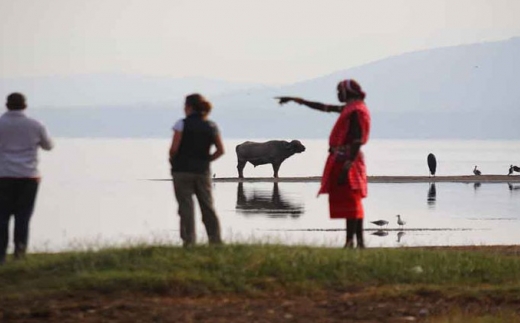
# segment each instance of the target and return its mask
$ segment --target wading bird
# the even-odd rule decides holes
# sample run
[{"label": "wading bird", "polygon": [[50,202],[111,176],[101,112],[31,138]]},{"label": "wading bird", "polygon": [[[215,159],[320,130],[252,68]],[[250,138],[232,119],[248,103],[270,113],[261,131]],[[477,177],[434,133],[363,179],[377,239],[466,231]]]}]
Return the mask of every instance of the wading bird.
[{"label": "wading bird", "polygon": [[370,222],[376,225],[382,227],[380,226],[384,226],[388,225],[389,222],[385,220],[379,220],[375,221],[372,221]]},{"label": "wading bird", "polygon": [[481,171],[477,169],[477,165],[475,165],[475,167],[473,171],[474,175],[478,175],[477,176],[481,175]]},{"label": "wading bird", "polygon": [[401,229],[406,223],[404,220],[403,222],[399,214],[397,216],[397,224],[398,224]]},{"label": "wading bird", "polygon": [[432,176],[435,176],[437,164],[436,158],[434,154],[432,153],[430,153],[427,157],[427,163],[430,171],[430,175]]},{"label": "wading bird", "polygon": [[513,172],[520,172],[520,167],[512,165],[510,165],[509,172],[508,171],[508,176],[513,174]]}]

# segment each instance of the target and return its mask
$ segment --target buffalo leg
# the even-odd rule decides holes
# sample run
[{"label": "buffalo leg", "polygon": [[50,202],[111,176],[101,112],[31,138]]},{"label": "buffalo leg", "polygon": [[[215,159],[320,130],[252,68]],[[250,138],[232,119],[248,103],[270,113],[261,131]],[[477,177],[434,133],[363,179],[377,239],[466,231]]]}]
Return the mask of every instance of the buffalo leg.
[{"label": "buffalo leg", "polygon": [[274,173],[274,178],[278,178],[278,172],[281,165],[281,163],[273,163],[272,165]]},{"label": "buffalo leg", "polygon": [[237,167],[239,178],[243,178],[243,170],[247,162],[248,161],[243,161],[239,160],[237,166]]}]

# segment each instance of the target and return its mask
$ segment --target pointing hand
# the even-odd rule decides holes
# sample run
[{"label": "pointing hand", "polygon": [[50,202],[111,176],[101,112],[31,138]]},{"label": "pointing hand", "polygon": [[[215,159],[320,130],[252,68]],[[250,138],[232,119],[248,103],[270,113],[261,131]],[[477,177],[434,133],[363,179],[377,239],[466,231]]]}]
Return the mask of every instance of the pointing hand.
[{"label": "pointing hand", "polygon": [[297,103],[301,104],[302,100],[301,98],[291,97],[275,97],[275,99],[278,99],[280,104],[282,105],[291,101],[293,101]]}]

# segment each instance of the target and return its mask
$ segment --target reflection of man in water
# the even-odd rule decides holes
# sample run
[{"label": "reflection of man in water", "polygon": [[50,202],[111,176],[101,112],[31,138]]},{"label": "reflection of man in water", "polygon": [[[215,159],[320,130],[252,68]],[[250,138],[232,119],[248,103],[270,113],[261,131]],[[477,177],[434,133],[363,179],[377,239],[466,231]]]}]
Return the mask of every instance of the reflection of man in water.
[{"label": "reflection of man in water", "polygon": [[9,233],[8,230],[10,217],[14,215],[15,223],[14,232],[15,258],[22,258],[25,254],[28,242],[29,228],[29,222],[33,211],[40,179],[40,175],[37,168],[38,162],[37,153],[39,148],[46,150],[52,149],[53,144],[44,126],[39,122],[25,115],[26,104],[25,97],[19,93],[12,93],[7,98],[7,112],[0,117],[0,265],[5,261]]},{"label": "reflection of man in water", "polygon": [[264,213],[271,217],[276,217],[289,215],[292,217],[299,217],[303,212],[303,206],[286,200],[281,194],[279,188],[278,183],[273,183],[273,189],[270,195],[267,190],[254,190],[252,197],[248,198],[246,194],[242,183],[240,181],[237,188],[237,200],[236,209],[247,214],[259,214]]}]

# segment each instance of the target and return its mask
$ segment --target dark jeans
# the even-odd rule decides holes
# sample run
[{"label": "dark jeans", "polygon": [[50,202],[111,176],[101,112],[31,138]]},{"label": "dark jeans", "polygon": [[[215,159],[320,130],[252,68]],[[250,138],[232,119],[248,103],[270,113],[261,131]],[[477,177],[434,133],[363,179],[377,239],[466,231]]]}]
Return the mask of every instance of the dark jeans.
[{"label": "dark jeans", "polygon": [[214,207],[211,186],[211,180],[208,174],[198,174],[182,172],[172,172],[175,195],[179,206],[178,212],[180,216],[180,231],[181,237],[185,246],[189,246],[195,244],[196,240],[193,195],[196,195],[202,214],[202,220],[205,226],[208,238],[210,244],[222,244],[219,220]]},{"label": "dark jeans", "polygon": [[37,179],[29,179],[23,178],[19,179],[9,178],[0,178],[0,263],[4,262],[7,250],[9,235],[8,229],[11,216],[14,216],[15,221],[14,234],[15,257],[20,257],[24,255],[28,244],[29,227],[29,223],[34,207],[39,183]]}]

